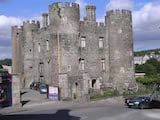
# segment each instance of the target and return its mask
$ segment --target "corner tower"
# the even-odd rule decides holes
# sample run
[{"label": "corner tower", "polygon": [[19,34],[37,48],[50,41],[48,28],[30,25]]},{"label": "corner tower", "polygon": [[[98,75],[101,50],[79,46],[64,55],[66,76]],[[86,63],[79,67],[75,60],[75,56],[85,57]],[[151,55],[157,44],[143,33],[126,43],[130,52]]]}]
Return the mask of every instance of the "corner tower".
[{"label": "corner tower", "polygon": [[28,88],[31,83],[31,81],[32,83],[34,79],[33,76],[34,76],[33,73],[33,67],[34,53],[33,55],[34,51],[33,53],[34,49],[34,41],[33,43],[34,36],[36,32],[40,27],[39,21],[38,20],[37,22],[33,20],[30,22],[31,21],[23,22],[23,29],[24,45],[24,54],[23,58],[24,62],[23,73],[24,71],[24,78],[23,80],[24,86],[22,86]]},{"label": "corner tower", "polygon": [[134,71],[133,52],[133,47],[132,28],[132,18],[131,11],[127,10],[118,10],[114,11],[108,11],[107,14],[106,19],[107,31],[107,35],[109,42],[109,70],[110,68],[109,79],[111,83],[113,83],[115,88],[121,90],[121,89],[125,89],[131,87],[132,83],[134,83]]}]

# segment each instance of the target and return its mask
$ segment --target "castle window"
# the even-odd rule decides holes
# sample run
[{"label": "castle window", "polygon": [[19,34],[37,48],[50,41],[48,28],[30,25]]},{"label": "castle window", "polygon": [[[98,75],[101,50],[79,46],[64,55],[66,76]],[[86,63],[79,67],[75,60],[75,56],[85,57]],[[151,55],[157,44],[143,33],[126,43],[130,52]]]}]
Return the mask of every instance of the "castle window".
[{"label": "castle window", "polygon": [[39,73],[42,74],[43,72],[44,65],[41,61],[39,64]]},{"label": "castle window", "polygon": [[99,48],[103,48],[104,44],[103,43],[103,38],[101,36],[99,39]]},{"label": "castle window", "polygon": [[46,44],[46,50],[49,51],[49,41],[47,39]]},{"label": "castle window", "polygon": [[102,71],[105,71],[105,59],[103,57],[101,60]]},{"label": "castle window", "polygon": [[38,52],[41,52],[41,46],[39,42],[38,47]]},{"label": "castle window", "polygon": [[81,37],[81,47],[84,48],[86,47],[86,38],[85,37]]},{"label": "castle window", "polygon": [[71,65],[68,65],[67,71],[69,71],[67,72],[71,71]]},{"label": "castle window", "polygon": [[83,70],[84,72],[85,66],[84,59],[81,59],[81,70]]}]

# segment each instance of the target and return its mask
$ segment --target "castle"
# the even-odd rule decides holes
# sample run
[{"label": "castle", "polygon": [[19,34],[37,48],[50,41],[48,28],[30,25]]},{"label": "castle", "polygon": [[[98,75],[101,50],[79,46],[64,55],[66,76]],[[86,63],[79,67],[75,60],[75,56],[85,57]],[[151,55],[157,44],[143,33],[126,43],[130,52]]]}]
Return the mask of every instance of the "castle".
[{"label": "castle", "polygon": [[60,2],[49,5],[49,13],[42,13],[42,25],[40,28],[40,22],[35,20],[23,22],[23,24],[21,27],[13,26],[12,29],[12,62],[13,66],[12,70],[13,74],[17,74],[20,78],[20,88],[28,88],[31,83],[35,81],[43,82],[50,85],[54,85],[59,87],[61,99],[70,98],[75,100],[75,94],[77,99],[81,99],[87,97],[90,89],[95,90],[99,90],[105,88],[111,88],[120,90],[127,89],[134,84],[134,73],[133,50],[132,27],[132,18],[131,11],[127,10],[123,10],[107,11],[105,18],[105,23],[102,22],[98,23],[96,21],[96,8],[94,5],[90,5],[86,6],[86,17],[82,20],[80,20],[80,12],[79,5],[75,3],[70,4],[68,2],[63,5]]}]

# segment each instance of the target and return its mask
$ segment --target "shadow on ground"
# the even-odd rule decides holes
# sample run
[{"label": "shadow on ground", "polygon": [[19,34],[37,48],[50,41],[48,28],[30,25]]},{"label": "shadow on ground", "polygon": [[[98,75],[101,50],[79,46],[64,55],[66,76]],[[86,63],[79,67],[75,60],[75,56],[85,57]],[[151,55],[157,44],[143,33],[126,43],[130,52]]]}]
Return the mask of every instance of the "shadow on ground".
[{"label": "shadow on ground", "polygon": [[29,100],[23,100],[25,101],[21,101],[21,105],[23,106],[29,102],[31,101]]},{"label": "shadow on ground", "polygon": [[62,109],[64,110],[58,110],[56,113],[52,114],[25,114],[9,115],[0,115],[0,120],[80,120],[80,117],[72,116],[69,115],[70,110],[66,109]]},{"label": "shadow on ground", "polygon": [[24,92],[20,92],[20,95],[26,94],[27,92],[25,90]]}]

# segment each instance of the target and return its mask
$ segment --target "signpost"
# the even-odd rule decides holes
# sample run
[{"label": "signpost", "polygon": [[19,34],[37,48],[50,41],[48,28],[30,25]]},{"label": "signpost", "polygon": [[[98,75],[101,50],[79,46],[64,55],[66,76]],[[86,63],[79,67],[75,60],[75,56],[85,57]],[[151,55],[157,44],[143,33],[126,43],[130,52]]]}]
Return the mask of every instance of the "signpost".
[{"label": "signpost", "polygon": [[54,100],[58,100],[59,98],[58,91],[58,87],[54,86],[49,86],[49,88],[48,95],[49,99]]}]

